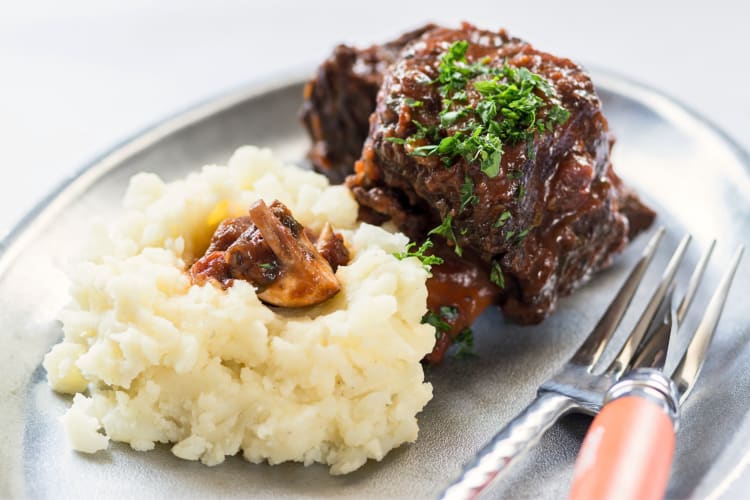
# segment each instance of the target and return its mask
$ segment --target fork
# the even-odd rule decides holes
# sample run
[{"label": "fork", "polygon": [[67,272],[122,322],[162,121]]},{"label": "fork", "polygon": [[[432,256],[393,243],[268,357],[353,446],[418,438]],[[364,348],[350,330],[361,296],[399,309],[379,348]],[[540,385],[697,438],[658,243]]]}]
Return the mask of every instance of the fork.
[{"label": "fork", "polygon": [[[605,395],[616,382],[627,380],[623,377],[637,358],[644,355],[665,356],[666,352],[658,353],[654,332],[667,323],[667,333],[675,331],[683,321],[692,303],[715,245],[715,240],[696,265],[689,280],[685,294],[676,311],[672,310],[671,304],[674,280],[691,238],[688,234],[679,243],[664,271],[660,281],[639,319],[619,350],[614,360],[602,371],[596,369],[623,318],[664,235],[664,228],[660,228],[649,241],[639,259],[605,312],[579,348],[558,372],[540,386],[535,398],[524,411],[508,423],[477,455],[463,470],[460,476],[442,494],[440,498],[453,500],[474,498],[504,470],[530,449],[559,418],[568,413],[577,412],[595,415],[602,409]],[[718,323],[733,278],[744,250],[739,247],[714,294],[676,369],[672,375],[674,398],[681,403],[689,392],[699,374],[709,344]]]}]

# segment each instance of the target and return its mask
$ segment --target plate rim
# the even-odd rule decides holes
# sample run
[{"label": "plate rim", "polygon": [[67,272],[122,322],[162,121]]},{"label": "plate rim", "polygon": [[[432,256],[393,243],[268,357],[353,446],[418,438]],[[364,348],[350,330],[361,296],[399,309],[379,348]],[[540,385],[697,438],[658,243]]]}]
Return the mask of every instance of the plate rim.
[{"label": "plate rim", "polygon": [[[275,73],[207,97],[151,123],[118,142],[86,162],[37,201],[4,235],[0,235],[0,281],[4,278],[15,259],[58,212],[62,210],[97,181],[119,166],[125,160],[140,153],[162,140],[209,117],[266,94],[304,83],[314,72],[309,66]],[[594,66],[588,68],[597,89],[614,93],[636,100],[677,126],[690,129],[698,127],[716,141],[743,166],[745,174],[750,175],[750,152],[717,124],[682,101],[655,87],[609,69]],[[705,475],[695,486],[694,492],[700,490],[715,499],[722,491],[742,477],[733,469],[727,472],[726,480],[712,486],[705,484],[706,479],[715,475],[717,464],[729,453],[736,451],[738,440],[733,439],[719,452],[714,463],[706,470]],[[750,427],[750,412],[748,412],[739,428]]]}]

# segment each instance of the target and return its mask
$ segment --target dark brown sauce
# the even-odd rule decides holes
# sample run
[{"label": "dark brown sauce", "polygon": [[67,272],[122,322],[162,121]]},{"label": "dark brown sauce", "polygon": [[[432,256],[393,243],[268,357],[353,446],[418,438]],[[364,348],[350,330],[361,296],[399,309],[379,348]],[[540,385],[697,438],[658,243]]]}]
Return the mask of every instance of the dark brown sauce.
[{"label": "dark brown sauce", "polygon": [[431,364],[439,363],[456,338],[464,329],[469,328],[485,309],[498,300],[501,290],[490,281],[482,263],[478,259],[460,258],[450,249],[444,247],[436,249],[436,254],[443,258],[443,264],[432,266],[432,276],[427,281],[428,294],[427,305],[429,310],[438,313],[442,306],[455,307],[457,314],[450,318],[445,319],[451,328],[448,332],[442,332],[436,340],[436,344],[432,352],[424,358]]}]

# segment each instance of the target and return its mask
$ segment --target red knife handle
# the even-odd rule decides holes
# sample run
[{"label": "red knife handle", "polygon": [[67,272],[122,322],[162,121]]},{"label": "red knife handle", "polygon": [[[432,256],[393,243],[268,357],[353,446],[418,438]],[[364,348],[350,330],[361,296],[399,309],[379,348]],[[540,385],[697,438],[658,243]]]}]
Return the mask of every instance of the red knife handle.
[{"label": "red knife handle", "polygon": [[570,499],[575,500],[635,499],[639,500],[662,499],[666,491],[675,445],[675,431],[673,419],[659,402],[641,395],[627,395],[608,402],[594,420],[583,443],[576,463]]}]

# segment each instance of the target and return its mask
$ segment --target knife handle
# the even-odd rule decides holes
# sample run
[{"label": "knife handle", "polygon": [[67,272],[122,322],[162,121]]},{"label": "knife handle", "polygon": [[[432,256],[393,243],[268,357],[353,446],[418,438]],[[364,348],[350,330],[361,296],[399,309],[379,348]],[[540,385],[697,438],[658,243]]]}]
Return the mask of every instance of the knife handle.
[{"label": "knife handle", "polygon": [[664,498],[675,447],[675,422],[663,405],[651,397],[633,394],[607,402],[600,413],[595,418],[585,438],[576,463],[570,500],[611,499],[632,499],[643,500]]}]

